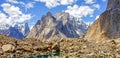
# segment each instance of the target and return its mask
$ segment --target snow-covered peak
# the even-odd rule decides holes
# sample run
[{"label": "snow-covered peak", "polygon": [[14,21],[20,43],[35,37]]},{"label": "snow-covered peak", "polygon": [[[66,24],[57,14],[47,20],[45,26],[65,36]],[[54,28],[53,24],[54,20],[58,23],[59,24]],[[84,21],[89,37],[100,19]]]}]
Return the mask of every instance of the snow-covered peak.
[{"label": "snow-covered peak", "polygon": [[10,25],[6,24],[0,24],[0,30],[4,30],[9,29]]},{"label": "snow-covered peak", "polygon": [[26,37],[30,30],[28,24],[26,23],[24,24],[16,24],[13,26],[6,24],[0,24],[0,34],[4,34],[10,36],[14,38],[22,39]]},{"label": "snow-covered peak", "polygon": [[16,24],[14,27],[19,30],[22,34],[26,36],[30,30],[28,24],[29,23],[24,23],[26,24]]}]

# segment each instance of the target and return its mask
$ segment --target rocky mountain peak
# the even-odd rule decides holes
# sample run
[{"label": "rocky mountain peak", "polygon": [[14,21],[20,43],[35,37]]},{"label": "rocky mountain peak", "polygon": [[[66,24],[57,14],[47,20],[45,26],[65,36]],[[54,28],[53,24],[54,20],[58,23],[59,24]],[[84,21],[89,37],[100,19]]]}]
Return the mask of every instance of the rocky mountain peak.
[{"label": "rocky mountain peak", "polygon": [[25,23],[25,26],[28,27],[28,23]]},{"label": "rocky mountain peak", "polygon": [[47,12],[47,16],[52,16],[52,13],[51,12]]},{"label": "rocky mountain peak", "polygon": [[66,19],[69,17],[69,13],[63,12],[59,12],[61,13],[57,13],[55,16],[56,19],[61,19],[61,17],[65,17],[63,18]]},{"label": "rocky mountain peak", "polygon": [[70,18],[68,17],[70,16],[69,13],[63,12],[59,12],[61,13],[57,13],[55,16],[56,20],[58,21],[62,21],[63,25],[64,25],[68,22]]},{"label": "rocky mountain peak", "polygon": [[117,8],[120,8],[120,0],[108,0],[107,10],[115,8],[113,9]]},{"label": "rocky mountain peak", "polygon": [[15,28],[19,28],[18,24],[15,24],[14,26]]},{"label": "rocky mountain peak", "polygon": [[[29,29],[28,23],[25,23],[25,24],[15,24],[14,26],[9,26],[9,27],[7,25],[2,25],[2,27],[0,26],[0,28],[2,28],[2,29],[0,29],[0,34],[4,34],[14,38],[21,39],[25,38],[29,32],[31,30]],[[2,27],[4,27],[3,29]]]},{"label": "rocky mountain peak", "polygon": [[41,20],[38,20],[38,21],[32,29],[28,35],[27,38],[35,38],[40,39],[45,38],[43,39],[57,38],[78,38],[82,36],[82,35],[86,33],[83,32],[83,30],[87,31],[86,30],[85,28],[74,27],[78,25],[72,22],[75,20],[73,19],[70,20],[70,16],[69,13],[63,12],[58,13],[54,16],[52,16],[51,12],[48,12],[47,15],[43,16],[42,16]]},{"label": "rocky mountain peak", "polygon": [[30,30],[28,23],[25,23],[24,32],[24,36],[27,36]]}]

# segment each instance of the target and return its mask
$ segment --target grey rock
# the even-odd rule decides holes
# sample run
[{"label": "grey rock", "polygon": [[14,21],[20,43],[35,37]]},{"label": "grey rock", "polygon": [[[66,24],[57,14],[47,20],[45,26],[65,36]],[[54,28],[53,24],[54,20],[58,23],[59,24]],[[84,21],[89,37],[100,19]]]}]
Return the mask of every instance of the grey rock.
[{"label": "grey rock", "polygon": [[23,24],[25,25],[19,25],[17,24],[12,27],[12,26],[7,27],[9,26],[6,27],[9,29],[5,29],[4,27],[4,29],[0,29],[0,34],[4,34],[11,37],[19,39],[21,39],[25,38],[28,34],[30,30],[28,24],[28,23]]},{"label": "grey rock", "polygon": [[108,0],[107,10],[111,9],[120,8],[120,0]]},{"label": "grey rock", "polygon": [[54,38],[78,38],[82,36],[86,33],[87,29],[88,28],[80,28],[80,26],[85,26],[87,25],[78,24],[77,25],[78,21],[75,21],[72,17],[71,19],[69,13],[65,13],[65,12],[58,13],[54,16],[52,16],[51,12],[48,12],[47,15],[43,16],[42,16],[41,20],[38,20],[38,21],[32,29],[28,35],[27,38],[35,38],[39,39],[42,38],[40,39],[45,38],[45,39]]},{"label": "grey rock", "polygon": [[[98,19],[93,23],[87,32],[86,37],[85,35],[85,39],[92,40],[90,39],[95,40],[101,41],[107,39],[115,39],[120,38],[120,4],[116,4],[119,3],[120,3],[120,0],[108,0],[108,7],[106,8],[109,10],[107,10],[103,13],[102,13]],[[112,8],[110,9],[107,8]]]}]

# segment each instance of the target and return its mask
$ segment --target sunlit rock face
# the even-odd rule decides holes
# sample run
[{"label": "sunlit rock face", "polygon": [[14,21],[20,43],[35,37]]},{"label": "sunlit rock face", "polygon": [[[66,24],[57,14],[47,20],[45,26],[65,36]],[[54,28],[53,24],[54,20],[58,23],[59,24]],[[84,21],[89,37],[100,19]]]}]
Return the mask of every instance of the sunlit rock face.
[{"label": "sunlit rock face", "polygon": [[120,38],[120,3],[119,5],[120,0],[108,0],[108,4],[107,9],[104,13],[102,13],[98,19],[94,22],[90,28],[89,28],[85,37],[85,39],[92,40],[98,40],[111,39],[115,39]]},{"label": "sunlit rock face", "polygon": [[63,12],[57,13],[54,17],[51,12],[48,12],[46,15],[42,16],[41,20],[38,20],[34,27],[33,27],[27,37],[28,38],[35,38],[39,39],[43,38],[41,39],[45,38],[43,39],[58,38],[76,38],[83,37],[84,33],[85,34],[87,30],[87,25],[82,21],[74,21],[77,19],[73,18],[70,18],[70,17],[69,13]]}]

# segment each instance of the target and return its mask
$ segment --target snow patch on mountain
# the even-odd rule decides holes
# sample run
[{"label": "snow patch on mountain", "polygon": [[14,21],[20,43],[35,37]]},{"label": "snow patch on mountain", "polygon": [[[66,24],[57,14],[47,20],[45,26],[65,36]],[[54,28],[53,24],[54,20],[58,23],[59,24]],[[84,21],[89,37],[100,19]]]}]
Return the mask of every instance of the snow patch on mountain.
[{"label": "snow patch on mountain", "polygon": [[5,25],[1,24],[0,25],[0,34],[4,34],[14,38],[21,39],[25,38],[28,34],[30,30],[28,24],[26,23],[24,24],[17,24],[13,26],[7,25],[3,24]]}]

